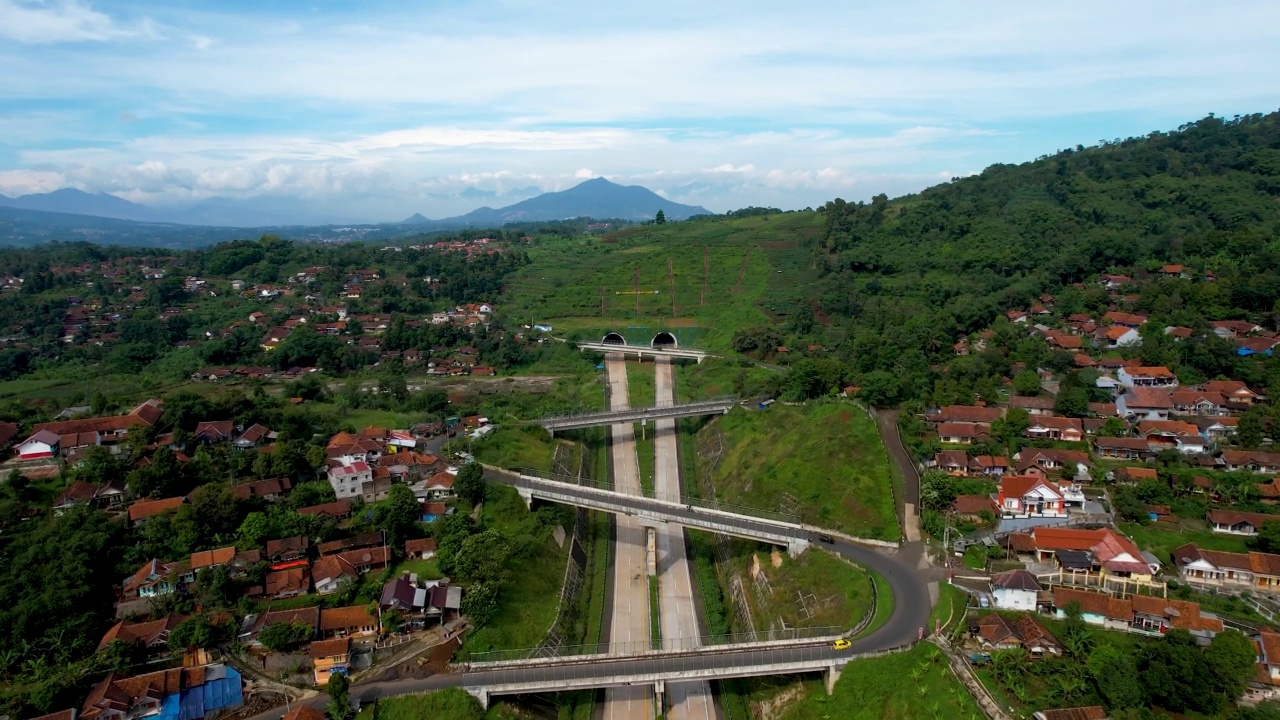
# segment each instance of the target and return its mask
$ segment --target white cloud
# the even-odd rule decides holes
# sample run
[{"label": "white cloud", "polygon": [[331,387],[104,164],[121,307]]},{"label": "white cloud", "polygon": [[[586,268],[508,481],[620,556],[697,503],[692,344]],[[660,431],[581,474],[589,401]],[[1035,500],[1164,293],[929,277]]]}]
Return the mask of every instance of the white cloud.
[{"label": "white cloud", "polygon": [[[881,191],[904,192],[999,161],[1018,161],[1073,144],[1170,127],[1206,114],[1267,110],[1280,92],[1280,4],[1268,0],[1169,8],[1152,0],[1117,3],[1100,0],[1045,6],[1003,0],[968,6],[913,0],[780,6],[756,1],[724,6],[655,0],[642,7],[479,0],[475,3],[345,8],[326,3],[300,11],[258,7],[146,5],[153,19],[130,14],[130,5],[91,5],[85,0],[0,0],[0,39],[0,92],[7,113],[0,126],[0,191],[65,183],[159,201],[215,195],[290,194],[308,197],[374,197],[391,211],[463,212],[472,201],[457,195],[468,187],[502,196],[532,187],[554,191],[599,174],[726,210],[739,204],[812,205],[837,192],[859,200]],[[95,42],[135,38],[155,42]]]},{"label": "white cloud", "polygon": [[156,23],[146,18],[131,26],[120,26],[109,16],[92,8],[89,4],[75,0],[0,0],[0,36],[23,43],[33,44],[84,41],[101,41],[140,37],[159,39],[163,37]]}]

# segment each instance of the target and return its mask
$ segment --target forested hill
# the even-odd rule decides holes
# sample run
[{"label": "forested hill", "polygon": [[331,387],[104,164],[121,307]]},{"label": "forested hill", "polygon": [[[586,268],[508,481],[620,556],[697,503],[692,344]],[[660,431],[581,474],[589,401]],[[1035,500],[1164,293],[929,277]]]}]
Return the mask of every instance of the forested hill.
[{"label": "forested hill", "polygon": [[[1149,307],[1184,325],[1204,324],[1204,320],[1246,316],[1269,325],[1280,287],[1280,113],[1225,119],[1210,117],[1170,132],[1065,151],[1021,165],[994,165],[980,174],[891,201],[880,195],[869,204],[832,201],[823,208],[825,228],[819,251],[827,275],[821,304],[828,314],[849,317],[850,356],[859,371],[888,370],[927,372],[927,364],[942,359],[958,336],[988,327],[1002,310],[1029,306],[1043,293],[1062,295],[1058,304],[1076,303],[1082,313],[1106,302],[1069,286],[1104,272],[1145,272],[1166,263],[1183,263],[1197,272],[1212,271],[1216,283],[1184,282],[1171,306]],[[1155,293],[1145,293],[1139,303],[1156,304]]]}]

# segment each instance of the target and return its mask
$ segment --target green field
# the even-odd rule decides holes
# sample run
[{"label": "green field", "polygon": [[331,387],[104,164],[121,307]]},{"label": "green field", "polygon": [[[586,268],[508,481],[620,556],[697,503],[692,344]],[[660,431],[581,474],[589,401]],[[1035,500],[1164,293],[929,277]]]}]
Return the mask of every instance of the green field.
[{"label": "green field", "polygon": [[629,396],[628,400],[630,408],[648,408],[654,406],[656,397],[655,380],[656,364],[649,362],[626,362],[626,368]]},{"label": "green field", "polygon": [[471,452],[478,461],[512,470],[528,469],[543,473],[550,473],[555,442],[544,429],[535,425],[522,425],[520,426],[502,426],[485,437],[472,442]]},{"label": "green field", "polygon": [[835,402],[797,407],[776,404],[764,412],[736,409],[707,426],[699,433],[699,454],[703,459],[721,456],[712,476],[719,500],[764,510],[796,512],[805,522],[862,537],[895,541],[900,538],[889,459],[874,424],[860,408],[848,403]]},{"label": "green field", "polygon": [[1195,543],[1202,548],[1210,550],[1234,552],[1247,552],[1246,538],[1242,536],[1213,533],[1201,519],[1179,519],[1171,523],[1152,523],[1144,526],[1133,523],[1120,523],[1120,530],[1133,539],[1140,548],[1154,553],[1162,564],[1168,565],[1172,564],[1172,551],[1178,547],[1188,543]]},{"label": "green field", "polygon": [[804,695],[776,716],[782,720],[914,720],[918,718],[953,718],[960,720],[983,717],[965,688],[952,674],[941,651],[931,643],[922,643],[911,651],[851,662],[845,668],[830,697],[825,693],[820,681],[807,681]]}]

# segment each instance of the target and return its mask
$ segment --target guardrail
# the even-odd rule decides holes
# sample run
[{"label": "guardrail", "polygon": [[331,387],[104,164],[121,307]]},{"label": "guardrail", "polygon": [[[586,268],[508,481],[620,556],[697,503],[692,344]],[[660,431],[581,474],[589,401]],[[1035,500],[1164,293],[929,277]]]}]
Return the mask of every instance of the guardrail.
[{"label": "guardrail", "polygon": [[795,628],[755,634],[768,634],[767,640],[753,639],[751,634],[744,633],[684,638],[663,638],[658,647],[654,647],[654,641],[646,640],[612,643],[606,642],[558,647],[554,656],[548,656],[543,648],[530,648],[492,651],[474,654],[467,668],[481,666],[487,663],[520,663],[533,664],[549,661],[562,662],[567,658],[576,658],[583,663],[605,658],[673,655],[692,655],[757,648],[782,647],[800,642],[820,643],[833,640],[844,635],[846,631],[837,625],[811,628]]},{"label": "guardrail", "polygon": [[655,411],[660,415],[664,415],[669,411],[676,411],[680,413],[698,414],[704,412],[723,412],[739,404],[735,397],[724,397],[687,403],[662,403],[647,407],[618,410],[609,410],[539,418],[535,422],[544,426],[583,422],[598,423],[605,423],[614,418],[620,418],[619,422],[625,422],[630,418],[642,419]]},{"label": "guardrail", "polygon": [[[589,480],[554,474],[549,475],[523,467],[517,475],[511,475],[509,471],[502,471],[513,478],[513,485],[520,487],[520,483],[525,477],[578,487],[609,492],[624,498],[631,497],[641,500],[655,500],[696,509],[738,515],[754,519],[767,520],[794,525],[802,525],[800,517],[795,514],[776,512],[730,503],[703,500],[697,497],[678,493],[663,493],[655,492],[642,495],[631,495],[617,491],[611,483]],[[537,486],[533,483],[526,483],[522,486],[532,489]]]}]

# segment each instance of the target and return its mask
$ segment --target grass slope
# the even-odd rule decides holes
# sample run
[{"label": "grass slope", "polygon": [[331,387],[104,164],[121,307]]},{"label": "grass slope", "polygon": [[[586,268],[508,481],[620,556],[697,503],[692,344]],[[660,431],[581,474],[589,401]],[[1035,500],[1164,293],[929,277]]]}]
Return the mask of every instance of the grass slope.
[{"label": "grass slope", "polygon": [[700,436],[700,454],[716,453],[716,432],[723,436],[724,454],[714,471],[713,480],[719,500],[767,510],[794,509],[805,522],[861,536],[889,540],[899,539],[890,462],[873,422],[857,407],[843,402],[796,407],[775,405],[763,412],[736,409],[705,428]]},{"label": "grass slope", "polygon": [[[780,557],[781,567],[773,567],[768,552],[754,552],[766,581],[757,585],[757,591],[746,593],[756,623],[762,630],[781,620],[788,627],[836,627],[851,628],[857,625],[871,608],[872,600],[871,578],[866,570],[819,550],[804,553],[797,558]],[[751,583],[752,554],[738,559],[745,582]],[[891,606],[893,598],[886,598],[886,603]]]},{"label": "grass slope", "polygon": [[772,309],[797,299],[817,295],[817,271],[812,267],[811,240],[822,232],[822,217],[815,213],[805,212],[752,218],[675,223],[633,229],[601,238],[582,237],[543,243],[529,250],[534,263],[507,277],[504,310],[508,315],[552,322],[558,333],[602,334],[609,329],[623,332],[630,341],[649,340],[658,329],[673,330],[681,343],[717,350],[727,349],[734,329],[769,321]]},{"label": "grass slope", "polygon": [[550,473],[555,442],[545,430],[535,424],[521,426],[502,426],[486,437],[472,443],[471,450],[475,458],[481,462],[513,470],[529,469],[544,473]]}]

